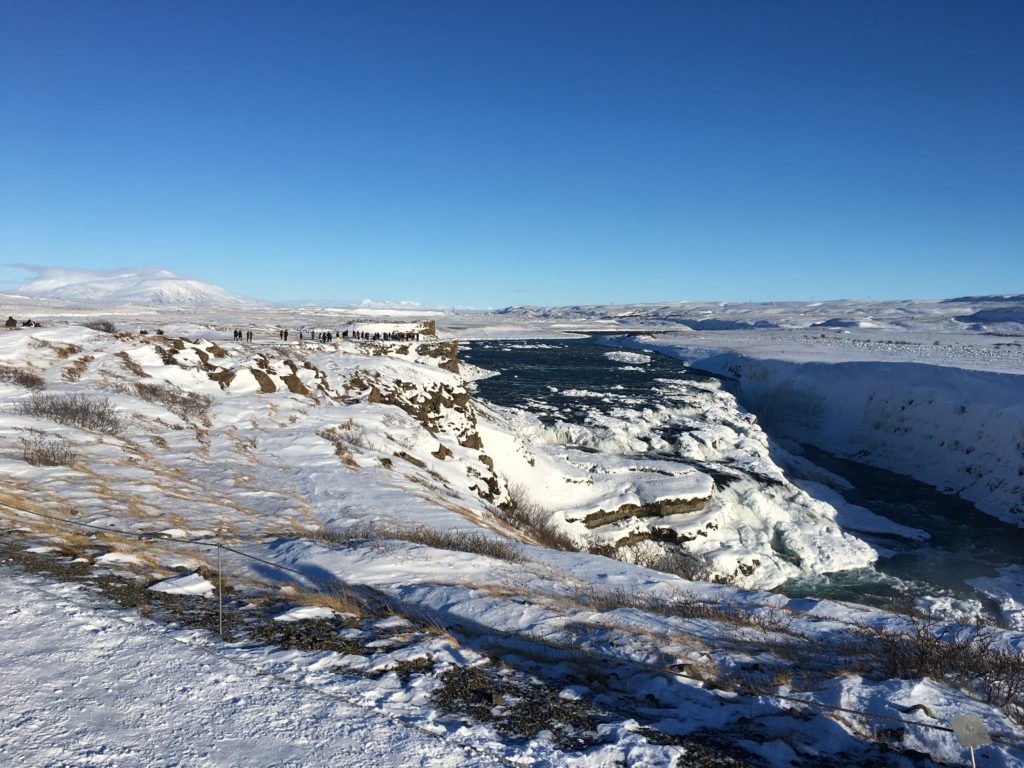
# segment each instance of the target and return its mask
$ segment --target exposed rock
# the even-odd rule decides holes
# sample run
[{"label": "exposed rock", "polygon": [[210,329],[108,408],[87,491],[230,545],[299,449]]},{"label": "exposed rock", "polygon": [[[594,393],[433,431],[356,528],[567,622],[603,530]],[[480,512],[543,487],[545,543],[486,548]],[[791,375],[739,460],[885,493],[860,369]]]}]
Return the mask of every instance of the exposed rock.
[{"label": "exposed rock", "polygon": [[474,491],[482,498],[493,503],[498,498],[502,490],[499,483],[493,472],[487,475],[481,473],[471,466],[465,468],[468,476],[479,478],[484,484],[484,488],[477,484],[470,486],[470,490]]},{"label": "exposed rock", "polygon": [[175,356],[177,354],[177,350],[173,349],[168,349],[158,344],[154,344],[154,349],[161,358],[164,365],[176,365],[177,363]]},{"label": "exposed rock", "polygon": [[395,456],[404,460],[420,468],[425,468],[426,464],[422,461],[404,451],[394,452],[394,456]]},{"label": "exposed rock", "polygon": [[268,394],[276,392],[277,388],[273,381],[267,373],[257,368],[251,368],[250,371],[260,387],[260,392]]},{"label": "exposed rock", "polygon": [[232,370],[228,369],[217,371],[211,371],[207,373],[210,379],[218,383],[222,389],[227,389],[237,374]]},{"label": "exposed rock", "polygon": [[457,358],[458,352],[458,343],[453,341],[448,342],[443,342],[423,344],[416,349],[417,353],[424,356],[439,358],[438,366],[442,369],[454,373],[458,373],[460,369]]},{"label": "exposed rock", "polygon": [[452,451],[443,444],[439,444],[439,448],[435,451],[430,454],[440,460],[444,460],[445,458],[453,456]]},{"label": "exposed rock", "polygon": [[228,354],[225,350],[214,343],[209,343],[206,348],[207,352],[217,358],[223,358],[228,356]]},{"label": "exposed rock", "polygon": [[263,355],[257,355],[254,359],[255,364],[270,374],[276,375],[276,370],[271,367],[269,359]]},{"label": "exposed rock", "polygon": [[306,396],[309,396],[309,391],[297,375],[293,373],[288,375],[282,376],[282,381],[286,386],[290,392]]},{"label": "exposed rock", "polygon": [[601,509],[586,516],[583,521],[588,528],[592,529],[628,518],[663,517],[702,510],[709,500],[711,496],[688,499],[668,499],[642,505],[632,504],[625,504],[615,510],[608,511]]}]

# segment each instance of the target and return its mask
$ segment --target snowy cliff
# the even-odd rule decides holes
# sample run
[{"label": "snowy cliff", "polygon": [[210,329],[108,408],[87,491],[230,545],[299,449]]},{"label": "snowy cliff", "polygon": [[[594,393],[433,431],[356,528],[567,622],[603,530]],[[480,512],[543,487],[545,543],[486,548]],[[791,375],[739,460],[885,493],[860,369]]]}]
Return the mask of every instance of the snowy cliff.
[{"label": "snowy cliff", "polygon": [[985,512],[1024,526],[1024,375],[905,362],[895,363],[873,361],[810,363],[758,358],[733,352],[703,352],[648,340],[633,343],[687,359],[695,367],[735,379],[741,401],[757,416],[771,434],[803,442],[880,467],[905,474],[969,500]]}]

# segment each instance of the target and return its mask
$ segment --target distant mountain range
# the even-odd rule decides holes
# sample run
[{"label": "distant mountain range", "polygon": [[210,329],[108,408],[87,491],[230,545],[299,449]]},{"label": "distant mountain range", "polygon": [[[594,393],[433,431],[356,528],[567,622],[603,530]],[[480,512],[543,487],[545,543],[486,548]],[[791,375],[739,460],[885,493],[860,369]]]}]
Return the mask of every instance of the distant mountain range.
[{"label": "distant mountain range", "polygon": [[26,296],[84,303],[123,304],[149,304],[205,307],[253,305],[261,303],[228,292],[217,286],[197,280],[183,277],[162,269],[130,269],[105,271],[25,266],[36,273],[36,277],[18,288],[15,292]]},{"label": "distant mountain range", "polygon": [[945,299],[942,303],[968,303],[991,302],[1024,302],[1024,294],[1004,294],[1000,295],[967,296]]}]

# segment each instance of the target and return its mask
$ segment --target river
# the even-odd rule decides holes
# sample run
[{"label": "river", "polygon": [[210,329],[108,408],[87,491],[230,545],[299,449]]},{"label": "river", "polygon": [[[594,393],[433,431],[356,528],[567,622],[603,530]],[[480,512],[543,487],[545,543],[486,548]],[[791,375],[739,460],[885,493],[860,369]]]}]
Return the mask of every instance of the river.
[{"label": "river", "polygon": [[[972,579],[998,576],[999,568],[1024,562],[1024,530],[981,512],[972,504],[903,475],[876,468],[803,445],[805,458],[848,481],[853,487],[840,492],[846,500],[903,525],[925,531],[931,536],[926,542],[856,533],[884,554],[874,567],[789,581],[777,590],[791,596],[825,597],[884,606],[926,596],[935,604],[976,605],[986,612],[997,614],[996,604],[968,583]],[[531,410],[548,424],[558,421],[581,423],[593,411],[622,414],[624,409],[640,409],[667,400],[683,401],[687,395],[687,383],[710,378],[665,355],[644,352],[648,360],[630,366],[628,354],[612,360],[607,353],[615,349],[586,339],[565,340],[489,341],[467,343],[460,353],[465,361],[500,374],[477,382],[477,395],[495,404]],[[659,452],[658,458],[685,460]]]}]

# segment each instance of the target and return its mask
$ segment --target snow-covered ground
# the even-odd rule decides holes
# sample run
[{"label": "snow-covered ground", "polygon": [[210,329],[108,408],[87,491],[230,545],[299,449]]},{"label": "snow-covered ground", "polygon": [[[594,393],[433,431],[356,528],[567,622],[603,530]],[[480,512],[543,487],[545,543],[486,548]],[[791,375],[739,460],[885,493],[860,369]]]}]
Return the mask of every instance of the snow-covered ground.
[{"label": "snow-covered ground", "polygon": [[444,766],[494,766],[500,759],[483,741],[469,745],[388,716],[359,703],[343,686],[322,679],[312,683],[269,674],[269,657],[260,664],[213,645],[201,633],[163,628],[126,611],[96,608],[95,599],[76,585],[50,583],[7,570],[0,571],[0,667],[3,671],[5,704],[0,708],[0,760],[6,766],[350,766],[373,765]]},{"label": "snow-covered ground", "polygon": [[[621,543],[654,522],[678,534],[704,529],[695,546],[724,575],[748,587],[770,587],[797,573],[854,568],[874,561],[874,550],[842,527],[857,515],[790,483],[759,424],[719,385],[694,386],[691,405],[650,411],[641,421],[598,415],[577,434],[565,435],[525,411],[490,406],[473,397],[472,383],[487,374],[455,359],[456,344],[281,341],[278,328],[409,330],[418,319],[436,321],[441,339],[506,336],[524,338],[646,323],[661,330],[680,323],[632,311],[608,319],[594,312],[480,313],[388,317],[387,310],[332,311],[276,308],[204,311],[151,307],[91,309],[25,299],[11,303],[44,324],[0,333],[0,469],[6,479],[0,514],[33,547],[59,546],[99,571],[128,571],[186,596],[210,592],[190,571],[212,564],[208,550],[78,532],[30,513],[187,540],[217,535],[243,551],[306,575],[303,579],[232,556],[227,565],[233,587],[242,590],[314,589],[322,580],[375,589],[401,607],[431,612],[477,662],[496,637],[530,659],[535,645],[566,659],[539,665],[567,697],[578,696],[616,712],[598,746],[575,756],[560,753],[543,735],[513,747],[485,725],[468,726],[456,742],[493,750],[483,756],[443,749],[416,732],[402,736],[415,764],[468,764],[492,754],[544,765],[666,765],[686,748],[647,743],[625,712],[666,733],[686,736],[713,727],[775,766],[792,765],[817,753],[848,764],[872,752],[879,731],[854,716],[789,717],[792,699],[903,718],[925,704],[930,724],[943,725],[950,715],[975,711],[1000,738],[985,754],[988,765],[1020,765],[1024,732],[998,709],[947,681],[884,678],[831,665],[831,643],[851,635],[851,622],[877,628],[906,626],[907,619],[828,601],[794,600],[685,579],[583,551],[560,552],[538,545],[538,532],[509,524],[512,496],[526,492],[535,524],[552,528],[580,548]],[[182,654],[202,653],[174,643],[170,630],[91,614],[83,593],[24,577],[6,577],[0,631],[12,639],[34,624],[52,628],[4,645],[8,668],[23,656],[25,705],[9,716],[37,730],[4,729],[2,748],[35,764],[95,760],[104,739],[123,765],[134,762],[216,763],[229,749],[188,738],[224,718],[223,703],[295,709],[287,722],[311,751],[334,705],[249,680],[199,690]],[[765,388],[790,378],[801,349],[825,358],[815,409],[792,404],[783,414],[819,417],[822,431],[854,445],[862,428],[830,409],[830,393],[855,402],[861,381],[878,383],[879,415],[898,437],[866,445],[880,457],[928,444],[918,432],[948,430],[977,456],[977,487],[992,500],[1011,492],[1016,383],[1013,340],[952,328],[947,313],[967,314],[972,305],[918,305],[917,335],[927,326],[978,339],[977,350],[920,371],[919,350],[943,344],[843,346],[832,335],[874,332],[898,308],[858,316],[851,308],[778,309],[774,320],[735,314],[700,319],[779,326],[634,338],[635,352],[612,352],[620,365],[645,366],[649,350],[661,349]],[[166,703],[178,671],[198,700],[192,731],[168,715],[165,740],[146,746],[134,730],[114,738],[112,714],[80,714],[104,694],[124,702],[135,686],[153,685],[153,698]],[[484,534],[520,547],[516,562],[389,537],[386,543],[356,536],[332,546],[317,534],[369,525]],[[691,421],[678,449],[705,463],[727,462],[764,481],[721,490],[699,465],[670,464],[612,448],[650,443],[649,432],[666,419]],[[432,676],[424,675],[420,693],[358,690],[388,715],[430,723]],[[960,752],[946,731],[908,725],[895,747],[925,752],[938,763],[960,760]],[[77,424],[40,406],[54,394],[85,397],[113,420]],[[86,670],[102,666],[118,647],[130,656],[167,658],[97,682]],[[59,657],[58,694],[33,682],[44,647]],[[316,764],[320,752],[288,752],[270,729],[261,737],[282,763]],[[609,675],[592,688],[569,673],[574,659],[594,659]],[[301,678],[347,686],[307,657],[293,657]],[[108,334],[79,326],[93,310],[128,333]],[[863,513],[850,528],[914,535]],[[247,729],[271,721],[239,718],[231,744],[248,750]],[[992,629],[995,645],[1010,652],[1024,645],[1019,633]],[[1009,611],[1018,574],[1010,570],[986,588],[1004,590]],[[678,606],[696,601],[738,611],[695,616]],[[857,326],[827,324],[816,342],[807,327],[832,318],[856,320]],[[365,725],[370,751],[394,724]],[[25,461],[41,449],[67,458],[50,466]],[[941,422],[934,415],[955,400],[968,409]],[[252,345],[232,341],[235,327],[256,331]],[[288,618],[309,621],[316,606],[299,604]],[[437,650],[438,664],[458,665],[449,645]],[[78,734],[46,741],[44,724]],[[173,666],[167,685],[142,675]],[[781,312],[809,321],[801,328],[784,326]],[[796,674],[792,651],[813,662]],[[159,714],[136,710],[131,728]],[[25,596],[42,588],[54,599],[34,602]],[[760,333],[775,341],[749,351]],[[211,660],[212,677],[229,674]],[[949,460],[941,468],[967,472]]]}]

